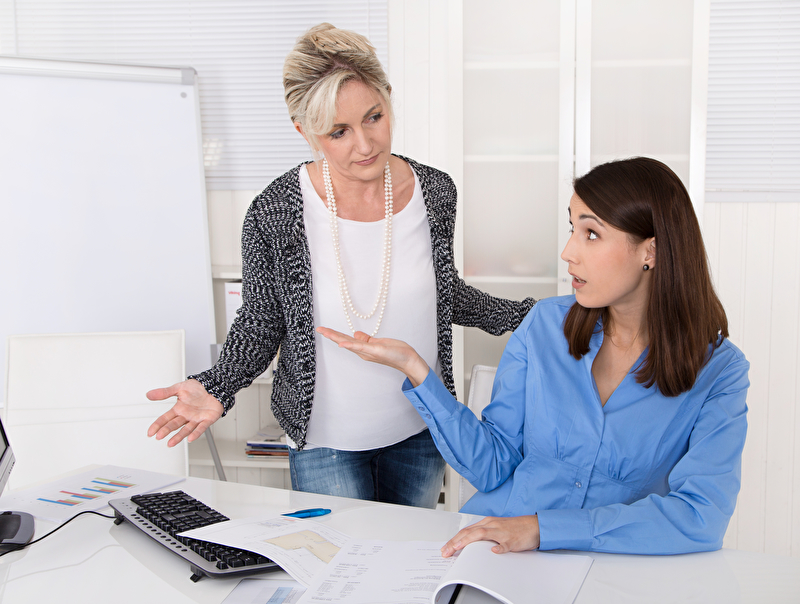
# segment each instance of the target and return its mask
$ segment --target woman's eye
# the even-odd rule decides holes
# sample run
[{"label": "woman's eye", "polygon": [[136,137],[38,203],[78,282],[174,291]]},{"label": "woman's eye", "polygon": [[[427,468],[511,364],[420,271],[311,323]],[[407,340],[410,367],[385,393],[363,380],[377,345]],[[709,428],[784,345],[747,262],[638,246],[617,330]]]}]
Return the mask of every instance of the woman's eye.
[{"label": "woman's eye", "polygon": [[570,222],[569,226],[568,231],[570,234],[574,233],[574,224],[573,226]]},{"label": "woman's eye", "polygon": [[590,240],[594,240],[598,239],[598,237],[597,233],[591,230],[588,230],[588,234],[587,238]]},{"label": "woman's eye", "polygon": [[367,118],[367,122],[371,123],[375,123],[379,121],[383,116],[383,114],[381,113],[375,113]]},{"label": "woman's eye", "polygon": [[345,130],[343,129],[339,129],[334,131],[329,134],[330,138],[334,139],[338,139],[344,136]]}]

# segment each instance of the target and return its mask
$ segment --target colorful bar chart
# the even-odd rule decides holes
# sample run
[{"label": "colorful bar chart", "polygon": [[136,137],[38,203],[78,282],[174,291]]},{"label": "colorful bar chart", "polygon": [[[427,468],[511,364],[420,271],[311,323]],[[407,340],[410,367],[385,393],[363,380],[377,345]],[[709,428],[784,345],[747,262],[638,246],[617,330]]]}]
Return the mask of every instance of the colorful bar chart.
[{"label": "colorful bar chart", "polygon": [[126,482],[114,479],[95,477],[89,481],[91,486],[84,486],[80,488],[80,492],[67,491],[61,490],[58,495],[63,494],[69,496],[62,498],[47,498],[41,497],[37,498],[38,501],[71,507],[108,495],[112,495],[122,490],[128,489],[137,486],[135,483]]},{"label": "colorful bar chart", "polygon": [[12,509],[28,512],[39,518],[60,522],[64,521],[83,511],[104,509],[110,499],[126,497],[146,492],[156,491],[181,481],[181,477],[111,465],[97,467],[66,476],[50,483],[4,494],[0,509]]}]

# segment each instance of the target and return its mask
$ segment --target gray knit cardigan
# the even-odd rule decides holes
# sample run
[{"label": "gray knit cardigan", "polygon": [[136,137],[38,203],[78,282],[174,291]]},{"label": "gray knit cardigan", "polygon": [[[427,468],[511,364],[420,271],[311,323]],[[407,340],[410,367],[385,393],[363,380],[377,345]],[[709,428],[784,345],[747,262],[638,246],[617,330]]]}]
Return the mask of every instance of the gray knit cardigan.
[{"label": "gray knit cardigan", "polygon": [[[313,401],[315,378],[315,329],[312,310],[312,274],[309,247],[304,227],[302,198],[298,166],[271,183],[251,204],[244,221],[242,237],[243,276],[242,305],[227,337],[218,361],[210,370],[189,377],[199,380],[209,393],[219,400],[227,411],[234,405],[234,395],[264,371],[281,347],[272,393],[271,408],[276,419],[300,450],[304,447]],[[419,179],[428,217],[437,290],[437,330],[438,352],[444,385],[455,395],[452,367],[452,324],[476,327],[496,336],[516,328],[536,301],[532,297],[520,302],[496,298],[467,285],[458,275],[453,258],[453,245],[457,192],[452,178],[438,170],[402,157],[411,166]]]}]

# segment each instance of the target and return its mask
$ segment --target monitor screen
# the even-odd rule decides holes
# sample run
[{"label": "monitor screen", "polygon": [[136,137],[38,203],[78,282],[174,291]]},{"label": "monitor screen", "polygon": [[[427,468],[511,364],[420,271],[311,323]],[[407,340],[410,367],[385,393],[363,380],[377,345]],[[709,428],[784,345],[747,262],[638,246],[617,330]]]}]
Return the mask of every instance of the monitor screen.
[{"label": "monitor screen", "polygon": [[0,495],[4,491],[11,471],[14,465],[15,461],[14,455],[1,421],[0,422]]}]

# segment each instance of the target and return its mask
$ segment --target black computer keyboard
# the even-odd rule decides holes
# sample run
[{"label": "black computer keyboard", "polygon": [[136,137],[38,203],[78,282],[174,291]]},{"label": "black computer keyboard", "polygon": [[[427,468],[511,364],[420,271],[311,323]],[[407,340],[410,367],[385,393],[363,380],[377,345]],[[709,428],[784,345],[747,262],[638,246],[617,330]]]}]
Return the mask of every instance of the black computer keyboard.
[{"label": "black computer keyboard", "polygon": [[225,516],[182,491],[174,491],[165,493],[152,493],[132,496],[128,499],[116,499],[108,502],[114,510],[117,524],[127,520],[161,545],[183,558],[190,564],[192,572],[191,580],[196,582],[204,576],[215,577],[227,577],[247,575],[279,569],[277,565],[269,559],[257,553],[219,545],[210,542],[177,536],[179,533],[228,520]]}]

